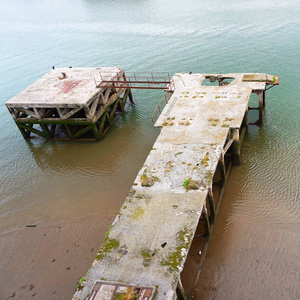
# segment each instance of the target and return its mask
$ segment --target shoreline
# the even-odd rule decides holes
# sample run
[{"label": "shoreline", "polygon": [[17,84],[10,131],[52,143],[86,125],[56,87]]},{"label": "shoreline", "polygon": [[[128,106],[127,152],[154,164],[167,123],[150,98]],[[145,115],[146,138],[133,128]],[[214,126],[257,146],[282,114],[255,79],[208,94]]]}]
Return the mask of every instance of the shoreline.
[{"label": "shoreline", "polygon": [[66,220],[50,220],[39,224],[35,227],[26,227],[17,229],[11,232],[5,232],[0,235],[0,249],[2,256],[0,272],[2,279],[0,289],[0,299],[28,299],[32,298],[39,299],[71,299],[74,291],[76,290],[76,282],[81,278],[92,261],[101,243],[105,236],[105,232],[115,217],[115,214],[106,215],[100,212]]}]

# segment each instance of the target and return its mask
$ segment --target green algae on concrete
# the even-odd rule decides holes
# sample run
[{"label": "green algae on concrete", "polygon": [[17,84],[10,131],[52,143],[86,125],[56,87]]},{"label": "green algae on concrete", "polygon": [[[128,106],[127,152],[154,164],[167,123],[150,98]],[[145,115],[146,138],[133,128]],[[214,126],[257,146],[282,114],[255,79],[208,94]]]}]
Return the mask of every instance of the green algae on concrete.
[{"label": "green algae on concrete", "polygon": [[119,241],[113,238],[109,238],[109,236],[106,236],[103,242],[101,247],[98,251],[96,255],[95,260],[101,260],[110,252],[114,249],[118,248],[119,246]]},{"label": "green algae on concrete", "polygon": [[166,260],[164,260],[160,263],[164,266],[167,266],[170,273],[176,271],[180,270],[183,260],[184,256],[185,257],[190,245],[191,241],[192,235],[191,231],[190,231],[185,228],[184,228],[176,234],[177,244],[176,250],[170,254],[169,255]]},{"label": "green algae on concrete", "polygon": [[144,216],[145,211],[146,210],[140,207],[137,207],[133,212],[131,216],[131,217],[132,220],[136,220],[142,218],[143,214]]},{"label": "green algae on concrete", "polygon": [[141,254],[143,258],[143,265],[144,267],[148,267],[150,266],[152,257],[156,254],[157,250],[156,249],[153,251],[149,249],[143,249],[141,252]]}]

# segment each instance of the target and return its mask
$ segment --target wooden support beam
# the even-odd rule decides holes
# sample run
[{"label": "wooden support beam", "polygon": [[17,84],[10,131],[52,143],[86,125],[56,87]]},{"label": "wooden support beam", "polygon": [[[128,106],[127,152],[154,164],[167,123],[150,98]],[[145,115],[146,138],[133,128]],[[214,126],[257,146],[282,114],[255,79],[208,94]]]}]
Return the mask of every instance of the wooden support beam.
[{"label": "wooden support beam", "polygon": [[99,127],[98,131],[100,136],[103,136],[104,127],[106,122],[107,114],[106,112],[105,112],[100,119],[100,123],[98,129]]},{"label": "wooden support beam", "polygon": [[122,106],[123,112],[126,104],[126,103],[130,90],[131,89],[127,89],[124,94],[122,102]]},{"label": "wooden support beam", "polygon": [[73,109],[66,113],[65,114],[63,117],[63,119],[67,119],[82,109],[82,107],[76,107],[78,108],[73,108]]},{"label": "wooden support beam", "polygon": [[208,200],[211,216],[210,215],[211,219],[211,223],[214,224],[215,220],[215,206],[213,194],[212,188],[209,188],[208,191]]},{"label": "wooden support beam", "polygon": [[233,164],[236,165],[240,165],[240,141],[239,128],[236,128],[232,129],[232,137],[234,141],[233,142],[231,147],[232,149]]},{"label": "wooden support beam", "polygon": [[91,127],[92,125],[89,126],[86,126],[82,129],[76,132],[73,136],[74,139],[77,139],[78,138],[93,128]]},{"label": "wooden support beam", "polygon": [[112,109],[110,113],[110,119],[113,120],[114,120],[114,116],[118,105],[118,101],[114,102],[114,104],[112,105]]},{"label": "wooden support beam", "polygon": [[51,124],[50,129],[50,134],[51,138],[53,138],[55,133],[55,131],[57,124]]},{"label": "wooden support beam", "polygon": [[124,112],[124,109],[122,105],[122,98],[119,97],[116,101],[118,102],[118,104],[117,109],[122,112]]},{"label": "wooden support beam", "polygon": [[187,300],[187,297],[184,289],[183,286],[181,279],[182,278],[179,278],[177,286],[176,292],[178,299],[179,300]]},{"label": "wooden support beam", "polygon": [[226,168],[225,163],[224,154],[222,151],[219,162],[220,174],[222,185],[222,187],[225,187],[227,179],[226,172]]},{"label": "wooden support beam", "polygon": [[107,107],[106,107],[105,111],[107,120],[110,125],[111,125],[112,121],[110,117],[110,115],[108,111],[109,106]]},{"label": "wooden support beam", "polygon": [[51,139],[51,135],[49,130],[47,126],[48,125],[42,124],[40,124],[41,128],[42,128],[45,135],[47,139]]},{"label": "wooden support beam", "polygon": [[21,126],[19,125],[21,124],[16,123],[19,129],[25,140],[29,138],[30,136],[30,134]]},{"label": "wooden support beam", "polygon": [[37,108],[33,107],[33,110],[35,114],[38,119],[41,119],[41,117]]},{"label": "wooden support beam", "polygon": [[263,121],[264,114],[265,100],[265,91],[261,90],[262,91],[257,91],[256,93],[258,96],[259,104],[258,109],[259,107],[259,118],[256,122],[256,125],[262,125]]},{"label": "wooden support beam", "polygon": [[205,233],[206,237],[206,241],[208,242],[210,238],[211,232],[211,230],[209,218],[206,206],[206,204],[204,204],[202,211],[202,215],[204,222]]},{"label": "wooden support beam", "polygon": [[38,120],[34,119],[20,118],[22,119],[18,119],[16,122],[20,124],[54,124],[59,125],[57,124],[65,125],[63,124],[72,125],[90,125],[92,122],[85,119],[71,119],[67,120],[55,119],[48,118],[50,119]]},{"label": "wooden support beam", "polygon": [[242,146],[246,132],[247,132],[246,127],[242,127],[241,133],[240,136],[240,147],[242,147]]},{"label": "wooden support beam", "polygon": [[46,137],[45,133],[38,130],[34,128],[29,125],[29,126],[24,124],[20,124],[20,123],[17,125],[23,129],[25,129],[28,133],[28,137],[30,137],[30,134],[31,132],[43,137],[46,138]]},{"label": "wooden support beam", "polygon": [[64,126],[66,130],[67,134],[70,139],[73,139],[73,136],[71,131],[69,125],[65,124]]},{"label": "wooden support beam", "polygon": [[226,144],[225,147],[224,146],[222,153],[223,151],[223,155],[225,155],[231,146],[234,140],[233,139],[229,139]]},{"label": "wooden support beam", "polygon": [[54,114],[58,115],[57,110],[54,108],[50,108],[52,109],[46,109],[46,111],[42,116],[43,119],[49,118],[50,117]]},{"label": "wooden support beam", "polygon": [[127,89],[129,90],[129,94],[127,95],[129,95],[129,99],[132,104],[134,104],[133,96],[132,93],[131,89]]},{"label": "wooden support beam", "polygon": [[249,112],[248,107],[245,112],[244,119],[243,117],[242,127],[245,127],[246,128],[246,132],[244,133],[248,133],[249,127]]},{"label": "wooden support beam", "polygon": [[102,135],[101,137],[102,131],[101,134],[96,124],[92,124],[91,127],[92,130],[96,139],[96,140],[100,141],[102,137]]}]

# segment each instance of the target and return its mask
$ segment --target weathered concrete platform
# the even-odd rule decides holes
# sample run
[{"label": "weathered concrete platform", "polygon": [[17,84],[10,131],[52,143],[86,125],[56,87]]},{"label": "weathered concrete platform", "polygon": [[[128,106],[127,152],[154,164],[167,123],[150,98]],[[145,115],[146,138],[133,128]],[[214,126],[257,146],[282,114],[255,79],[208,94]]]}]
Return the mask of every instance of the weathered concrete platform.
[{"label": "weathered concrete platform", "polygon": [[[221,174],[222,185],[226,185],[226,174],[224,156],[227,151],[231,153],[235,164],[239,164],[240,138],[248,128],[248,101],[252,92],[258,93],[263,107],[266,84],[274,82],[273,76],[262,74],[227,74],[223,75],[207,74],[175,74],[172,79],[175,90],[155,125],[161,127],[161,132],[142,168],[138,174],[128,196],[102,244],[90,269],[80,283],[73,299],[98,299],[93,285],[97,281],[99,287],[101,281],[133,285],[137,287],[155,287],[151,297],[156,293],[156,300],[177,299],[176,289],[180,297],[185,297],[180,278],[200,217],[203,218],[209,231],[209,217],[212,221],[215,211],[212,189],[213,177],[218,169]],[[212,81],[218,80],[221,86],[203,86],[203,81],[208,78]],[[98,291],[99,299],[119,299],[111,294]],[[120,299],[135,299],[130,297],[128,288]],[[136,299],[151,299],[143,298],[137,290]],[[229,84],[224,83],[229,78],[235,79]],[[210,209],[208,217],[207,203]]]},{"label": "weathered concrete platform", "polygon": [[10,100],[5,103],[7,107],[24,137],[29,138],[34,134],[48,139],[62,137],[57,131],[57,127],[59,126],[60,131],[64,131],[67,138],[74,139],[85,137],[90,133],[90,137],[100,140],[113,122],[123,112],[128,95],[132,103],[132,97],[130,89],[124,88],[120,84],[117,89],[108,84],[106,87],[98,87],[102,80],[124,80],[125,76],[124,69],[114,67],[112,68],[59,68],[52,70]]}]

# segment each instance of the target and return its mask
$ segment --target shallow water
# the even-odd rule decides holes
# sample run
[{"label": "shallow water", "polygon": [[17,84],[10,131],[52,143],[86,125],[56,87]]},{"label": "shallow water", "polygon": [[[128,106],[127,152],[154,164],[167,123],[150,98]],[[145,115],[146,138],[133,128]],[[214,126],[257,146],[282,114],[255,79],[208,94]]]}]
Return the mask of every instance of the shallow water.
[{"label": "shallow water", "polygon": [[[28,232],[21,230],[27,223],[37,223],[39,227],[54,228],[65,221],[69,229],[77,218],[83,218],[85,226],[77,227],[79,242],[83,233],[88,231],[86,242],[99,246],[106,230],[123,202],[158,133],[149,119],[161,95],[161,91],[134,91],[135,106],[119,119],[101,143],[46,142],[40,139],[25,142],[4,105],[8,100],[55,66],[120,66],[130,71],[204,72],[264,72],[280,76],[280,86],[267,91],[267,103],[264,127],[252,127],[243,147],[243,165],[232,170],[197,293],[202,299],[219,298],[249,299],[266,298],[294,299],[299,297],[300,276],[299,263],[299,202],[299,170],[300,110],[298,77],[299,79],[300,9],[299,1],[242,1],[209,3],[205,1],[114,1],[70,0],[56,1],[2,1],[0,13],[0,125],[0,193],[1,238],[0,298],[6,299],[16,291],[16,298],[25,294],[21,287],[35,279],[36,297],[50,293],[50,285],[43,286],[39,279],[48,272],[49,282],[55,282],[55,277],[60,270],[58,266],[37,271],[35,266],[26,266],[20,256],[22,252],[12,250],[25,244]],[[72,294],[77,281],[87,270],[94,256],[81,245],[70,263],[75,266],[80,256],[83,260],[77,270],[71,269],[68,275],[59,278],[63,288],[51,297],[55,299],[68,299]],[[105,219],[97,229],[91,223],[94,212],[101,219]],[[30,233],[32,250],[38,237]],[[29,267],[26,281],[20,274]],[[59,251],[57,246],[52,249],[52,256],[58,255]],[[33,250],[27,253],[33,261],[36,255]],[[39,251],[45,250],[47,244],[39,244]],[[66,240],[57,238],[57,243],[65,245]],[[92,237],[97,232],[98,242]]]}]

